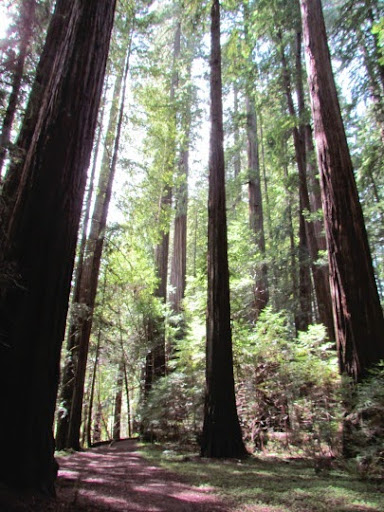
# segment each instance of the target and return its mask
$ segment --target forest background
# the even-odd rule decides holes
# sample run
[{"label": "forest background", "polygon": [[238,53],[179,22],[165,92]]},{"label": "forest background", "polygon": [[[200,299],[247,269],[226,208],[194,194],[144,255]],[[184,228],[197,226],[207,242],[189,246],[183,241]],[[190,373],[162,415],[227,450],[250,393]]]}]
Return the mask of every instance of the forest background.
[{"label": "forest background", "polygon": [[[200,442],[203,423],[206,349],[209,116],[209,6],[202,1],[118,1],[83,208],[61,370],[62,380],[57,405],[56,443],[59,449],[75,448],[139,433],[146,439],[190,444]],[[303,48],[299,1],[228,0],[221,4],[221,35],[228,248],[232,340],[237,411],[245,443],[249,451],[283,449],[320,457],[339,454],[342,447],[341,425],[355,432],[349,452],[373,472],[380,470],[383,458],[383,424],[380,416],[384,402],[383,371],[379,365],[351,399],[349,378],[340,379],[328,275],[327,254]],[[384,300],[383,189],[384,93],[383,8],[381,1],[323,1],[335,78],[368,236],[379,297]],[[17,157],[16,140],[53,8],[51,1],[9,2],[9,27],[0,47],[2,132],[0,163],[4,181],[9,161]]]}]

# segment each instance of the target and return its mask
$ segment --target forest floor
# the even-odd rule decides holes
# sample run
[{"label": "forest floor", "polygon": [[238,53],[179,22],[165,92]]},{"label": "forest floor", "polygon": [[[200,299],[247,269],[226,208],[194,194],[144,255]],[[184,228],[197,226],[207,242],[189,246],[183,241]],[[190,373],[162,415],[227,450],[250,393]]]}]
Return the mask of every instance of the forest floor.
[{"label": "forest floor", "polygon": [[316,475],[313,464],[309,459],[273,457],[251,457],[245,461],[227,460],[210,460],[178,452],[169,447],[154,445],[139,445],[135,440],[126,440],[57,458],[60,466],[57,488],[57,499],[51,502],[14,500],[3,508],[0,500],[0,512],[223,512],[384,512],[384,482],[379,480],[362,480],[358,475],[334,466]]}]

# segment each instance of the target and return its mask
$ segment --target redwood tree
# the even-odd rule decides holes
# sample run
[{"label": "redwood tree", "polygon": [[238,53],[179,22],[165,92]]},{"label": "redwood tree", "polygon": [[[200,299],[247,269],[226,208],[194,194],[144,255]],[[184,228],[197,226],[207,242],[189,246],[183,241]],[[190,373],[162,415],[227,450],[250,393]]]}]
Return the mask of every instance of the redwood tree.
[{"label": "redwood tree", "polygon": [[340,110],[331,64],[322,9],[321,0],[301,0],[302,16],[308,66],[308,78],[320,176],[322,203],[324,215],[329,258],[330,279],[340,370],[358,381],[365,377],[369,368],[384,358],[384,319],[378,296],[365,226],[354,177],[353,170]]},{"label": "redwood tree", "polygon": [[203,433],[201,447],[202,455],[208,457],[243,457],[246,453],[237,414],[234,385],[232,346],[230,319],[229,282],[227,241],[224,153],[223,148],[223,124],[220,33],[220,9],[219,0],[213,0],[211,11],[211,52],[210,105],[211,125],[209,165],[208,243],[208,295],[206,357],[206,386]]},{"label": "redwood tree", "polygon": [[52,430],[58,382],[60,351],[63,337],[81,207],[103,81],[115,6],[115,1],[81,2],[74,0],[58,0],[38,67],[27,111],[17,143],[18,157],[12,164],[4,187],[1,208],[2,221],[0,262],[2,286],[0,298],[0,395],[3,416],[0,425],[1,439],[5,440],[0,463],[0,480],[11,486],[53,494],[57,468]]}]

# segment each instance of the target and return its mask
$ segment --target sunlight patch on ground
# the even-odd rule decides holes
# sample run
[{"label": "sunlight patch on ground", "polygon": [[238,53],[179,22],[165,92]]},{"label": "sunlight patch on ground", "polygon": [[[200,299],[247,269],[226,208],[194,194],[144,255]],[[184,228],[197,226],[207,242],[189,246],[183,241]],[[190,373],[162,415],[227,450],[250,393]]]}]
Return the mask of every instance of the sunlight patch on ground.
[{"label": "sunlight patch on ground", "polygon": [[71,479],[75,479],[79,478],[80,473],[77,471],[70,470],[66,469],[67,470],[59,470],[58,475],[59,477],[64,478]]}]

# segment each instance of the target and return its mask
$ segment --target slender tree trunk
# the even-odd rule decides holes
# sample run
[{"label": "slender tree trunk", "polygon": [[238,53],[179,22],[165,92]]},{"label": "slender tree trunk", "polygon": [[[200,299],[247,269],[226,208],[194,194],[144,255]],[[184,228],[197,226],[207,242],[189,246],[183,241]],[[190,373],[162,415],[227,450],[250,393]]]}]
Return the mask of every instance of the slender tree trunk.
[{"label": "slender tree trunk", "polygon": [[118,368],[118,372],[116,386],[116,390],[114,404],[114,411],[113,434],[113,440],[119,440],[121,437],[121,426],[122,404],[123,393],[124,373],[124,359],[122,355]]},{"label": "slender tree trunk", "polygon": [[271,239],[272,228],[271,213],[269,197],[268,188],[268,181],[266,169],[266,165],[264,140],[263,131],[264,133],[263,126],[263,120],[261,112],[259,112],[260,122],[259,121],[260,133],[261,159],[261,165],[263,180],[263,196],[265,200],[266,209],[267,225],[267,233]]},{"label": "slender tree trunk", "polygon": [[66,352],[64,366],[62,373],[60,391],[60,404],[62,412],[58,416],[56,434],[56,446],[57,450],[61,450],[65,449],[68,435],[70,412],[75,374],[74,352],[76,339],[75,333],[76,327],[74,323],[77,315],[76,309],[80,301],[80,285],[84,263],[85,250],[88,233],[88,227],[92,203],[95,176],[102,132],[102,123],[107,86],[104,91],[103,107],[99,115],[99,127],[91,174],[88,181],[89,185],[87,195],[85,202],[80,243],[78,250],[78,256],[75,269],[75,273],[72,297],[72,306],[70,309],[70,314],[69,325],[67,331]]},{"label": "slender tree trunk", "polygon": [[3,416],[0,426],[0,438],[8,441],[3,446],[0,467],[0,480],[8,485],[53,494],[57,467],[53,454],[54,446],[52,431],[58,381],[60,352],[64,329],[83,195],[100,100],[115,6],[114,2],[85,2],[58,0],[37,71],[26,116],[18,139],[19,157],[12,165],[12,177],[4,189],[3,198],[0,267],[5,270],[13,267],[17,279],[17,286],[12,279],[3,283],[0,298],[0,328],[2,339],[0,346],[0,394]]},{"label": "slender tree trunk", "polygon": [[11,141],[11,133],[17,107],[20,97],[20,92],[24,73],[25,61],[27,57],[35,23],[36,0],[24,0],[21,5],[19,29],[21,39],[19,45],[18,55],[16,59],[12,79],[11,93],[9,97],[8,104],[3,120],[0,137],[0,181],[5,158]]},{"label": "slender tree trunk", "polygon": [[206,387],[203,430],[201,452],[204,457],[243,457],[246,453],[237,414],[235,397],[230,317],[229,282],[227,246],[224,152],[223,147],[223,126],[220,35],[220,6],[218,0],[213,0],[211,12],[211,86],[210,91],[211,107],[211,126],[209,168],[208,242],[208,289],[206,367]]},{"label": "slender tree trunk", "polygon": [[311,306],[312,302],[311,298],[312,292],[310,268],[310,255],[307,243],[305,220],[302,207],[300,207],[299,216],[299,245],[298,249],[299,253],[299,301],[298,299],[299,310],[296,317],[296,328],[301,331],[306,331],[312,322],[312,308]]},{"label": "slender tree trunk", "polygon": [[[189,91],[189,96],[185,110],[182,114],[182,122],[181,127],[185,138],[181,148],[178,169],[178,175],[179,185],[176,190],[175,197],[175,209],[174,232],[173,249],[170,278],[170,283],[172,290],[169,297],[169,301],[173,311],[180,313],[185,292],[186,282],[186,260],[187,238],[187,221],[188,199],[189,150],[191,123],[191,96]],[[191,78],[191,66],[188,67],[187,81]],[[175,57],[179,58],[180,50],[180,46],[178,45]]]},{"label": "slender tree trunk", "polygon": [[[149,351],[146,357],[146,362],[144,372],[144,400],[147,398],[153,384],[156,379],[165,375],[166,371],[166,355],[165,342],[164,319],[150,319],[149,330],[150,336],[149,340],[153,346]],[[177,63],[180,56],[181,34],[181,23],[177,22],[175,34],[173,53],[173,70],[170,91],[170,103],[173,109],[170,129],[167,143],[168,147],[166,151],[165,160],[167,168],[173,170],[176,154],[176,144],[174,139],[174,135],[176,126],[176,118],[175,95],[179,80],[179,75],[177,69]],[[159,282],[155,295],[165,303],[167,299],[168,266],[169,250],[169,225],[162,230],[160,243],[156,246],[155,253],[155,264]],[[166,183],[160,198],[159,209],[159,218],[161,219],[162,214],[171,207],[173,190],[170,183]]]},{"label": "slender tree trunk", "polygon": [[[265,259],[265,245],[264,222],[261,185],[259,149],[256,108],[253,92],[254,86],[252,72],[247,79],[246,88],[247,135],[248,180],[249,214],[249,218],[250,228],[253,234],[256,247],[262,260]],[[269,297],[267,273],[267,264],[263,260],[257,269],[257,274],[254,286],[254,300],[253,311],[254,319],[256,322],[260,313],[267,305]],[[249,17],[248,6],[245,2],[243,5],[244,15],[244,25],[245,39],[247,44],[251,48],[249,41]],[[251,58],[249,62],[252,70],[254,66]]]},{"label": "slender tree trunk", "polygon": [[[290,270],[292,286],[292,292],[294,307],[294,322],[296,331],[301,330],[301,312],[299,309],[300,304],[299,300],[300,296],[296,258],[296,252],[295,237],[293,225],[292,204],[292,194],[291,190],[288,190],[286,215],[289,232],[290,248]],[[284,177],[287,183],[288,181],[288,167],[286,162],[283,163],[284,173]],[[285,147],[285,155],[287,151]]]},{"label": "slender tree trunk", "polygon": [[132,427],[131,408],[131,404],[129,388],[128,382],[127,369],[125,362],[124,365],[124,379],[126,395],[127,405],[127,412],[128,432],[128,437],[132,437]]},{"label": "slender tree trunk", "polygon": [[72,332],[75,338],[74,347],[72,352],[74,361],[75,373],[70,413],[70,417],[66,447],[79,450],[80,446],[79,434],[81,425],[82,407],[87,358],[93,317],[93,313],[97,290],[99,270],[103,248],[108,211],[117,162],[123,118],[126,86],[129,67],[130,49],[130,43],[127,49],[122,75],[118,77],[114,93],[117,102],[112,105],[108,127],[106,144],[102,161],[98,187],[98,191],[92,216],[90,231],[86,246],[84,263],[79,284],[79,316]]},{"label": "slender tree trunk", "polygon": [[99,326],[97,341],[96,351],[94,364],[93,364],[91,385],[90,387],[89,404],[87,417],[86,430],[86,439],[88,447],[92,447],[92,424],[93,406],[95,389],[97,370],[99,361],[99,357],[101,338],[101,329]]},{"label": "slender tree trunk", "polygon": [[95,417],[95,421],[93,427],[93,444],[97,443],[101,441],[101,427],[102,409],[102,405],[100,399],[100,395],[98,398],[97,409]]},{"label": "slender tree trunk", "polygon": [[[91,433],[92,429],[92,422],[93,406],[95,389],[97,370],[99,361],[99,357],[101,341],[101,336],[102,332],[101,325],[99,325],[97,338],[97,342],[95,355],[95,359],[92,371],[92,376],[90,389],[89,404],[87,418],[86,427],[86,438],[88,447],[91,447],[92,443],[92,437]],[[103,290],[102,305],[105,306],[105,296],[107,280],[107,271],[105,271],[103,285]]]},{"label": "slender tree trunk", "polygon": [[[328,277],[328,270],[316,264],[318,257],[318,249],[313,222],[308,220],[306,223],[306,233],[308,245],[312,262],[312,269],[320,321],[325,325],[329,338],[334,340],[334,328],[331,307],[331,301]],[[302,211],[310,212],[310,206],[308,189],[306,171],[306,159],[304,131],[294,126],[292,131],[299,177],[300,200]],[[289,73],[283,46],[281,31],[277,35],[280,42],[281,59],[283,74],[283,79],[289,114],[293,117],[296,117],[291,88]]]},{"label": "slender tree trunk", "polygon": [[303,29],[308,60],[308,78],[320,176],[321,190],[329,258],[330,277],[340,371],[359,381],[366,375],[369,368],[384,358],[384,321],[377,291],[364,221],[353,173],[352,165],[341,115],[331,64],[321,4],[321,0],[301,0]]},{"label": "slender tree trunk", "polygon": [[235,145],[234,166],[234,176],[236,180],[239,177],[241,172],[241,157],[240,144],[240,140],[239,119],[238,121],[239,113],[239,104],[238,95],[239,93],[237,84],[235,82],[233,92],[234,90],[234,141]]},{"label": "slender tree trunk", "polygon": [[[265,243],[263,213],[261,187],[259,153],[259,149],[257,133],[257,122],[255,106],[253,99],[248,94],[246,98],[247,114],[247,136],[248,144],[247,148],[248,160],[248,173],[249,217],[250,227],[254,237],[254,242],[262,259],[265,258]],[[267,265],[263,261],[258,271],[256,280],[254,286],[254,318],[256,321],[260,313],[266,305],[269,297],[267,278]]]}]

